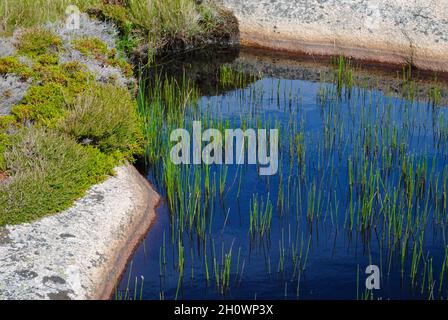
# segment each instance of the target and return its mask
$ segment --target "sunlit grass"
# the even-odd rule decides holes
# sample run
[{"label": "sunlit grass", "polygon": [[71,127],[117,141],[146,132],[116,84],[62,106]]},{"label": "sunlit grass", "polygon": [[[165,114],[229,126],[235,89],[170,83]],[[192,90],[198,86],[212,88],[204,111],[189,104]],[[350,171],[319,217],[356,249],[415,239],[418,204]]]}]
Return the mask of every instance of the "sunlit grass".
[{"label": "sunlit grass", "polygon": [[0,3],[0,35],[5,34],[9,34],[17,27],[27,27],[43,25],[49,22],[54,22],[64,18],[66,9],[70,5],[76,5],[82,11],[90,7],[98,5],[103,1],[100,0],[2,0]]}]

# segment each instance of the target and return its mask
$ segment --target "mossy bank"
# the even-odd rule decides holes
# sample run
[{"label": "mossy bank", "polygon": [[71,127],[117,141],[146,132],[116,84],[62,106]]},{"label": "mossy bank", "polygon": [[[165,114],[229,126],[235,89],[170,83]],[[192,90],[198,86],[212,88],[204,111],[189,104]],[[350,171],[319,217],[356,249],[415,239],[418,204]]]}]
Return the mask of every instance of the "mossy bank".
[{"label": "mossy bank", "polygon": [[[74,1],[79,8],[90,14],[81,13],[77,30],[69,30],[64,20],[65,0],[48,2],[44,0],[33,2],[22,0],[3,3],[0,7],[3,18],[0,31],[0,148],[0,226],[28,222],[66,209],[91,186],[102,181],[112,174],[115,166],[142,157],[145,144],[144,123],[137,109],[136,90],[138,82],[133,76],[139,74],[139,67],[156,55],[219,43],[227,45],[238,35],[238,27],[232,14],[221,8],[213,1],[198,2],[189,0],[149,1],[140,0],[118,1]],[[47,9],[39,16],[39,5]],[[28,17],[23,22],[19,17]]]},{"label": "mossy bank", "polygon": [[12,37],[3,41],[9,41],[13,50],[6,56],[0,57],[1,96],[15,98],[2,100],[0,122],[0,136],[2,140],[2,148],[0,158],[0,170],[5,174],[0,186],[0,225],[28,222],[49,214],[58,212],[67,208],[91,186],[102,181],[113,172],[114,167],[125,161],[131,161],[140,154],[144,143],[140,121],[132,91],[137,82],[132,78],[132,68],[114,46],[115,36],[113,26],[94,36],[90,35],[100,24],[83,15],[84,25],[83,32],[69,34],[57,24],[48,26],[17,30]]},{"label": "mossy bank", "polygon": [[[144,118],[139,112],[136,101],[140,63],[150,61],[155,55],[190,48],[210,45],[235,34],[235,25],[231,30],[226,27],[230,14],[209,1],[198,3],[192,0],[146,1],[142,0],[118,1],[73,0],[81,10],[79,29],[71,30],[64,21],[65,10],[70,3],[64,0],[6,1],[0,4],[0,181],[0,284],[0,298],[13,299],[92,299],[109,297],[133,249],[152,223],[159,197],[142,176],[129,164],[144,156],[147,138],[144,132]],[[222,32],[215,31],[221,26]]]}]

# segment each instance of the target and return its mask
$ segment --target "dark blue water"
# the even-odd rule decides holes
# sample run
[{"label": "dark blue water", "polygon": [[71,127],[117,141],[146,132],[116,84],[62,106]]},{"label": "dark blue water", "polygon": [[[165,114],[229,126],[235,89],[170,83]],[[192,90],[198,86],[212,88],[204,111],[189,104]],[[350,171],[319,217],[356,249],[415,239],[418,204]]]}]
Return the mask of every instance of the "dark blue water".
[{"label": "dark blue water", "polygon": [[[178,235],[179,218],[169,210],[166,202],[159,208],[157,221],[136,253],[117,290],[117,298],[170,299],[438,299],[448,297],[447,244],[445,234],[448,215],[446,195],[448,174],[448,108],[435,105],[427,99],[405,99],[401,93],[391,96],[377,90],[353,86],[339,89],[335,83],[262,77],[244,88],[200,98],[198,105],[204,129],[229,127],[280,129],[280,171],[274,176],[260,176],[256,165],[210,166],[211,195],[204,196],[204,166],[199,166],[202,193],[200,197],[204,221],[204,234],[194,228]],[[263,236],[250,234],[250,214],[255,198],[259,204],[272,204],[272,221],[270,229]],[[377,265],[381,272],[380,290],[366,290],[367,265]],[[182,168],[190,180],[180,187],[194,194],[195,167]],[[154,183],[162,195],[166,195],[163,183],[157,180],[154,166],[150,166],[148,179]],[[225,285],[221,282],[226,256],[230,262],[230,275]],[[179,269],[180,242],[183,249],[184,265],[182,276]],[[219,179],[227,181],[221,195]],[[189,130],[194,112],[186,126]],[[350,183],[350,169],[355,177]]]}]

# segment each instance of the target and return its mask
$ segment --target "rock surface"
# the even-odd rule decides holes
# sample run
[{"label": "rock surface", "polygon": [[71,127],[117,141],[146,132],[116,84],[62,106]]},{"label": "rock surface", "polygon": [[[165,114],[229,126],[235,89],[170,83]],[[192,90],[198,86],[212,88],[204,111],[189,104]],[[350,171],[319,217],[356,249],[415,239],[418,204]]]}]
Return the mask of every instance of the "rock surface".
[{"label": "rock surface", "polygon": [[448,1],[444,0],[223,0],[223,4],[234,12],[240,22],[241,41],[243,45],[288,51],[294,53],[301,52],[323,55],[337,55],[342,54],[356,58],[396,64],[411,63],[420,68],[429,70],[448,71]]},{"label": "rock surface", "polygon": [[20,102],[31,84],[31,81],[22,81],[19,76],[12,75],[0,76],[0,116],[10,114],[12,106]]},{"label": "rock surface", "polygon": [[135,168],[129,165],[117,168],[115,176],[102,183],[91,188],[85,197],[76,202],[73,207],[59,214],[45,218],[33,223],[0,228],[0,299],[106,299],[110,297],[129,257],[149,228],[155,217],[155,209],[159,201],[159,196]]}]

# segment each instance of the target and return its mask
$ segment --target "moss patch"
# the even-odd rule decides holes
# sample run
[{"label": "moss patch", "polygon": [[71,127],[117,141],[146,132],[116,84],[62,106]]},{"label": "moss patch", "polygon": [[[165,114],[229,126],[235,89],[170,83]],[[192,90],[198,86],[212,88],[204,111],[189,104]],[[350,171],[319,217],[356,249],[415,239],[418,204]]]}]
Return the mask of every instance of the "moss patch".
[{"label": "moss patch", "polygon": [[131,65],[122,57],[118,53],[115,49],[109,49],[106,44],[97,38],[91,37],[84,37],[86,38],[77,39],[72,42],[73,47],[87,57],[93,58],[101,62],[106,65],[120,68],[123,72],[126,77],[130,77],[133,73]]},{"label": "moss patch", "polygon": [[55,53],[62,49],[62,40],[58,36],[54,34],[50,31],[46,29],[40,28],[32,28],[30,29],[25,29],[20,35],[18,41],[18,45],[19,53],[29,56],[34,57],[39,55]]},{"label": "moss patch", "polygon": [[16,116],[17,120],[21,123],[25,123],[32,122],[40,125],[53,126],[56,121],[62,118],[66,110],[66,101],[64,95],[62,86],[56,83],[50,83],[40,86],[32,86],[28,91],[21,104],[12,108],[12,114]]},{"label": "moss patch", "polygon": [[0,75],[13,74],[15,74],[19,76],[24,80],[31,78],[33,76],[33,72],[31,68],[24,64],[19,61],[18,57],[15,57],[12,56],[8,57],[0,58]]},{"label": "moss patch", "polygon": [[[73,201],[84,195],[86,190],[106,177],[116,165],[125,159],[132,160],[134,155],[142,153],[143,145],[141,122],[136,109],[136,102],[127,89],[110,85],[101,85],[95,82],[94,75],[87,71],[87,67],[79,62],[59,63],[59,54],[62,49],[61,39],[46,30],[34,28],[22,32],[18,40],[18,55],[0,59],[0,75],[15,74],[26,80],[31,81],[31,85],[21,101],[11,109],[11,115],[0,117],[0,172],[2,178],[0,182],[0,226],[31,221],[46,215],[58,212],[71,206]],[[87,57],[96,59],[107,65],[120,68],[128,76],[133,74],[131,66],[118,53],[96,38],[82,38],[71,44]],[[32,64],[22,63],[20,56],[26,56]]]},{"label": "moss patch", "polygon": [[91,38],[87,37],[85,38],[77,39],[72,42],[74,48],[76,49],[86,56],[95,58],[97,59],[102,58],[108,54],[109,52],[107,45],[99,39],[97,38]]}]

